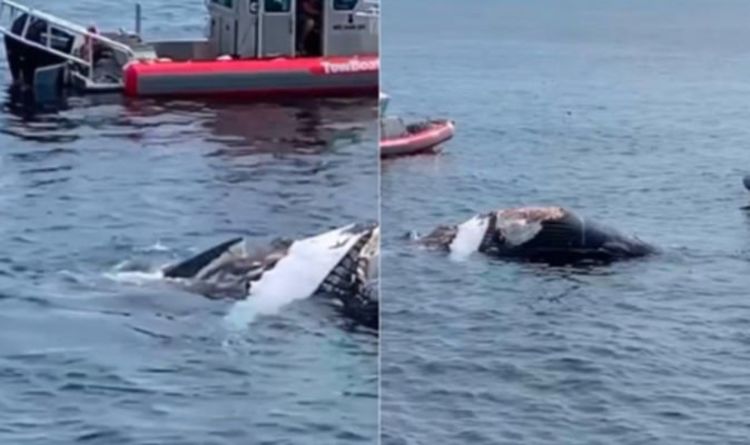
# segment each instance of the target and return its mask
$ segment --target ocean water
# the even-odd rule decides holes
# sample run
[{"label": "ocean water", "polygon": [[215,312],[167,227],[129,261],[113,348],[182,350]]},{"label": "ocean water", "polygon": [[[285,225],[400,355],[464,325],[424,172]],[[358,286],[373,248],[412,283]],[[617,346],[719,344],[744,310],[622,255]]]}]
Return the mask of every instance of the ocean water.
[{"label": "ocean water", "polygon": [[[6,93],[9,76],[3,55],[0,67],[3,109],[0,116],[0,349],[0,442],[18,444],[320,444],[375,444],[377,433],[377,338],[352,326],[329,306],[313,299],[298,301],[250,323],[227,322],[235,303],[206,300],[152,279],[157,268],[235,236],[245,236],[260,246],[276,237],[300,237],[318,234],[336,226],[377,219],[377,99],[260,103],[253,104],[194,101],[125,100],[117,96],[71,97],[57,103],[31,107]],[[144,1],[144,32],[148,37],[177,38],[201,35],[204,28],[203,2]],[[68,2],[35,1],[36,5],[82,23],[97,23],[101,29],[131,28],[131,4],[79,0]]]},{"label": "ocean water", "polygon": [[[747,2],[579,0],[556,2],[414,0],[383,5],[383,90],[392,96],[389,113],[411,119],[442,117],[456,119],[457,134],[440,155],[396,159],[382,164],[383,283],[382,328],[382,444],[745,444],[750,436],[750,299],[750,216],[739,209],[750,199],[740,180],[750,169],[750,81],[750,31],[745,22],[750,6]],[[460,260],[415,248],[402,236],[409,231],[427,232],[438,224],[463,222],[478,212],[521,205],[561,205],[654,243],[662,252],[651,258],[592,268],[558,268],[498,261],[476,255]]]}]

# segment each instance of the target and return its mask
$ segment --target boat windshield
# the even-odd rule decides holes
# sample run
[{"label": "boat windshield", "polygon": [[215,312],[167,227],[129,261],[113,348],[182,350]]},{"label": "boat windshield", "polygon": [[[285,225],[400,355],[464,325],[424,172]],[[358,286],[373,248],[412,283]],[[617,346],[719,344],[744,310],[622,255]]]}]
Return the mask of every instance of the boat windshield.
[{"label": "boat windshield", "polygon": [[397,117],[386,117],[381,120],[381,139],[387,139],[400,137],[406,135],[408,132],[407,127],[401,118]]},{"label": "boat windshield", "polygon": [[265,12],[274,13],[278,13],[289,12],[291,9],[291,0],[265,0]]},{"label": "boat windshield", "polygon": [[233,9],[234,5],[234,0],[211,0],[211,3],[215,4],[231,9]]},{"label": "boat windshield", "polygon": [[357,6],[358,0],[334,0],[333,4],[335,10],[353,10]]}]

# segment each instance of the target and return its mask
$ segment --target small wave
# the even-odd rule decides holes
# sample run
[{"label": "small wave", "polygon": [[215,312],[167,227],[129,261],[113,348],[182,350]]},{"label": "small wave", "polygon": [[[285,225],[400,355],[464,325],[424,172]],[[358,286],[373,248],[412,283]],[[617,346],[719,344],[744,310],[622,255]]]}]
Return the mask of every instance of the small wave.
[{"label": "small wave", "polygon": [[141,253],[166,252],[169,252],[171,249],[167,246],[161,243],[161,241],[157,241],[156,243],[150,246],[136,248],[135,251]]},{"label": "small wave", "polygon": [[162,270],[148,271],[120,270],[122,271],[115,271],[105,274],[105,278],[121,283],[141,285],[142,284],[161,280],[164,278]]}]

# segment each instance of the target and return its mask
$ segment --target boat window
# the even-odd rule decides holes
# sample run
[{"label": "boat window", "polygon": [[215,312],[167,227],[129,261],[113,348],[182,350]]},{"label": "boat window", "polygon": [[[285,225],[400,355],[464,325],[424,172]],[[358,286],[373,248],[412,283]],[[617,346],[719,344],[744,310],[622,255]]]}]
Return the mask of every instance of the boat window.
[{"label": "boat window", "polygon": [[290,12],[291,8],[291,0],[265,0],[265,12],[274,13],[286,13]]},{"label": "boat window", "polygon": [[334,9],[337,10],[353,10],[356,6],[358,2],[358,0],[334,0],[333,5],[334,3]]},{"label": "boat window", "polygon": [[227,8],[233,9],[233,1],[235,0],[211,0],[212,3],[217,4],[221,6],[223,6]]}]

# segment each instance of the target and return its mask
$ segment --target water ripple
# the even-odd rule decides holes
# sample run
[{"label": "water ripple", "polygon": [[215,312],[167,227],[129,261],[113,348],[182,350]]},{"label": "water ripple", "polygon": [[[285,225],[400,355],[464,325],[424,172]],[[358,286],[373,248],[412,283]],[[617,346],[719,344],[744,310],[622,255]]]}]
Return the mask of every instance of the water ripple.
[{"label": "water ripple", "polygon": [[[626,8],[616,3],[568,2],[564,11],[550,2],[513,3],[478,2],[464,5],[458,15],[452,2],[435,0],[425,16],[423,2],[402,2],[384,10],[383,48],[388,69],[383,88],[393,97],[389,112],[410,118],[445,117],[457,120],[457,135],[439,155],[387,161],[382,170],[382,223],[384,228],[382,344],[383,443],[389,445],[435,443],[527,444],[746,443],[750,393],[744,382],[748,379],[747,292],[748,215],[738,210],[748,200],[739,180],[746,171],[748,65],[740,45],[747,33],[739,18],[748,6],[734,1],[713,9],[700,2],[629,2]],[[424,233],[439,224],[463,221],[479,210],[530,204],[560,204],[656,243],[662,252],[649,260],[586,268],[559,268],[495,261],[475,255],[460,263],[437,253],[418,251],[399,235],[412,231]],[[451,87],[437,90],[417,85],[422,78]]]},{"label": "water ripple", "polygon": [[[128,100],[111,96],[73,97],[38,108],[7,94],[0,118],[0,206],[3,253],[0,263],[0,320],[3,341],[0,347],[0,412],[0,442],[32,444],[138,444],[323,443],[328,444],[375,443],[377,424],[377,338],[348,328],[333,310],[314,301],[304,302],[237,333],[222,323],[229,305],[210,301],[152,282],[130,284],[110,280],[108,275],[121,269],[145,273],[229,237],[244,235],[262,243],[278,236],[303,236],[351,222],[377,218],[376,99],[246,104],[234,102]],[[144,30],[149,36],[184,37],[202,33],[204,4],[148,1],[144,3]],[[120,19],[131,16],[131,4],[110,4],[107,16],[101,16],[101,1],[76,0],[75,5],[31,2],[86,24],[96,16],[102,29],[128,25]],[[2,66],[1,80],[7,82],[7,66]]]}]

